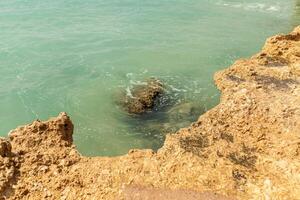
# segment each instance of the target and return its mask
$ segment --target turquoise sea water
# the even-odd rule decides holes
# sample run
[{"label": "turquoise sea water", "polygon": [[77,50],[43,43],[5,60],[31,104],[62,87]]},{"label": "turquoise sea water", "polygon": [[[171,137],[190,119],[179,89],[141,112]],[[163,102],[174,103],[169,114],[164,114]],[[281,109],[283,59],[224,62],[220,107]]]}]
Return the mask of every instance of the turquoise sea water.
[{"label": "turquoise sea water", "polygon": [[131,148],[157,148],[162,144],[163,136],[158,129],[153,128],[162,122],[159,116],[144,120],[138,120],[127,115],[116,103],[117,94],[152,76],[157,77],[165,82],[177,98],[177,103],[181,101],[197,104],[206,110],[218,103],[219,95],[212,78],[214,72],[224,68],[240,57],[247,57],[258,51],[267,37],[280,32],[287,33],[300,22],[299,1],[287,0],[169,0],[152,1],[137,0],[84,0],[0,0],[0,135],[4,136],[16,126],[28,123],[37,118],[44,120],[65,110],[71,117],[75,125],[74,141],[83,155],[119,155],[125,153]]}]

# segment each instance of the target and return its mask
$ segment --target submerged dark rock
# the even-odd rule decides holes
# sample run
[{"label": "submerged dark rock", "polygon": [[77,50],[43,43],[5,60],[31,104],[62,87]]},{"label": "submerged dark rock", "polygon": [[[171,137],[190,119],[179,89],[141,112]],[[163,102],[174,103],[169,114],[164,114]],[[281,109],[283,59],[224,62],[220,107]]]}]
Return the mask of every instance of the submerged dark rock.
[{"label": "submerged dark rock", "polygon": [[143,85],[138,85],[133,88],[130,92],[131,93],[125,95],[123,105],[126,111],[131,114],[141,114],[145,113],[149,111],[155,110],[155,107],[158,106],[159,102],[159,98],[163,95],[164,91],[163,84],[159,80],[152,78],[147,81],[147,84]]},{"label": "submerged dark rock", "polygon": [[177,131],[181,128],[183,128],[189,125],[193,122],[197,121],[199,115],[204,113],[204,109],[201,106],[194,102],[185,102],[174,105],[170,108],[161,110],[161,111],[137,117],[132,118],[131,124],[133,129],[137,132],[142,133],[141,137],[147,138],[154,140],[150,138],[160,139],[164,140],[166,134],[173,133]]},{"label": "submerged dark rock", "polygon": [[189,102],[185,102],[176,105],[173,107],[167,112],[169,120],[172,122],[177,122],[181,121],[181,122],[185,120],[185,119],[190,121],[196,121],[199,115],[204,113],[204,108],[203,108],[199,105],[196,103]]}]

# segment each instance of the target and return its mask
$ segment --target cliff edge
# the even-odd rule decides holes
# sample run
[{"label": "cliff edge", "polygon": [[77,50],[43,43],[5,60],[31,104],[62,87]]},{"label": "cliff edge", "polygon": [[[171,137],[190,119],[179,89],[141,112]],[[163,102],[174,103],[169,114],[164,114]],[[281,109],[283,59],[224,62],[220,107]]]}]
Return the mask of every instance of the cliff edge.
[{"label": "cliff edge", "polygon": [[118,157],[84,157],[79,154],[72,142],[73,125],[66,113],[62,113],[57,117],[44,122],[36,121],[29,125],[17,128],[9,133],[9,138],[0,138],[0,198],[7,199],[154,199],[153,194],[157,197],[162,194],[167,195],[171,200],[175,193],[178,198],[183,194],[190,195],[189,199],[299,199],[300,195],[300,27],[298,27],[288,35],[279,35],[268,39],[261,52],[248,59],[238,60],[230,67],[215,74],[215,82],[221,93],[220,104],[204,114],[194,123],[189,127],[179,130],[176,134],[168,135],[163,147],[156,153],[151,150],[132,150],[126,155]]}]

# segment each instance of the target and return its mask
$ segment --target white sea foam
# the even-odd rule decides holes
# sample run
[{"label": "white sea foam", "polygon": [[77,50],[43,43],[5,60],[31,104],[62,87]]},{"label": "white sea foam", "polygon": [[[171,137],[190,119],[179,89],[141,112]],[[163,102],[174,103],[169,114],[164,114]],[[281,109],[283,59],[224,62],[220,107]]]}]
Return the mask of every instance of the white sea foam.
[{"label": "white sea foam", "polygon": [[278,3],[274,3],[271,5],[269,5],[265,3],[242,3],[226,2],[220,1],[216,3],[217,5],[222,6],[234,8],[237,8],[249,11],[267,12],[279,12],[281,9],[279,4]]},{"label": "white sea foam", "polygon": [[133,85],[147,85],[147,82],[138,81],[130,80],[130,84]]},{"label": "white sea foam", "polygon": [[279,11],[281,9],[277,6],[271,6],[266,10],[271,11]]},{"label": "white sea foam", "polygon": [[126,76],[128,78],[133,76],[133,73],[127,73]]},{"label": "white sea foam", "polygon": [[127,87],[126,90],[126,95],[132,98],[134,98],[130,89],[130,87]]},{"label": "white sea foam", "polygon": [[171,91],[180,92],[187,92],[187,90],[183,89],[179,89],[173,86],[174,85],[169,85],[169,87],[173,90]]}]

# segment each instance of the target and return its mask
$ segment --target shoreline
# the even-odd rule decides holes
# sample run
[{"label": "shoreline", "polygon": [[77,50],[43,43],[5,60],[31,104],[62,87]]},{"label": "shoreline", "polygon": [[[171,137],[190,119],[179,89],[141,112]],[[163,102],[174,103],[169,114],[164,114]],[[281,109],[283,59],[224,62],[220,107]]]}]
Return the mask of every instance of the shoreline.
[{"label": "shoreline", "polygon": [[222,195],[221,199],[226,197],[234,199],[295,199],[300,196],[300,137],[300,25],[293,32],[287,35],[280,35],[269,38],[261,52],[248,59],[240,59],[227,69],[217,72],[214,77],[215,83],[221,92],[220,104],[200,116],[198,120],[189,127],[181,129],[176,133],[167,136],[163,146],[157,153],[151,150],[130,150],[128,154],[116,157],[84,157],[77,151],[72,139],[73,125],[66,113],[62,113],[57,117],[44,122],[36,121],[29,125],[17,128],[9,133],[9,139],[0,139],[0,190],[3,198],[12,199],[87,199],[91,198],[100,199],[124,199],[129,187],[135,187],[156,188],[170,190],[192,190],[196,192],[210,192]]}]

